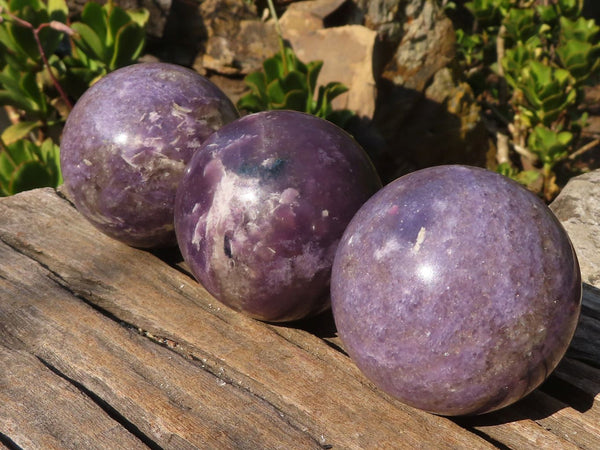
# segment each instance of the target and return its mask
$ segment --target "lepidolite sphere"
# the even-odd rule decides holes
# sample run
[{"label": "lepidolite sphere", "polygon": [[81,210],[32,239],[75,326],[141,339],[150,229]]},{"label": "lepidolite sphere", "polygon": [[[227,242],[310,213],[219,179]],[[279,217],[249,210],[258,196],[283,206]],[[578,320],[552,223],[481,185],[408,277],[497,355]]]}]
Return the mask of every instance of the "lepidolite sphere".
[{"label": "lepidolite sphere", "polygon": [[313,116],[293,111],[271,111],[249,115],[227,125],[209,137],[192,159],[178,189],[175,210],[175,223],[178,242],[184,258],[200,283],[220,301],[255,318],[268,321],[289,321],[317,313],[329,307],[329,286],[331,266],[337,245],[347,224],[361,205],[381,187],[378,176],[363,149],[345,132],[331,123]]},{"label": "lepidolite sphere", "polygon": [[339,334],[349,354],[364,374],[383,390],[409,405],[441,415],[479,414],[501,408],[518,400],[540,385],[562,358],[573,336],[580,312],[581,280],[577,259],[567,234],[550,210],[534,195],[509,179],[483,169],[460,166],[440,166],[415,172],[400,178],[383,188],[360,209],[349,225],[338,248],[332,272],[332,308]]},{"label": "lepidolite sphere", "polygon": [[94,225],[109,236],[136,247],[158,247],[176,244],[173,222],[173,211],[176,189],[184,170],[192,155],[212,132],[238,117],[235,107],[222,91],[208,80],[190,69],[166,63],[143,63],[126,67],[106,75],[84,93],[68,117],[61,140],[61,165],[65,185],[79,211]]}]

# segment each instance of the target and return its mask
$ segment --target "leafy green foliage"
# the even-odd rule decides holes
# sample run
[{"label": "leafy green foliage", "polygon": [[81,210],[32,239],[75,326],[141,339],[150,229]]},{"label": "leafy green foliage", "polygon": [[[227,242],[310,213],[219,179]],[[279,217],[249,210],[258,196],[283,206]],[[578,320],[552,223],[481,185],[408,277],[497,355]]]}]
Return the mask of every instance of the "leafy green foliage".
[{"label": "leafy green foliage", "polygon": [[0,195],[7,196],[26,190],[41,187],[54,187],[62,183],[59,162],[59,147],[48,137],[39,145],[27,139],[18,140],[6,146],[0,154]]},{"label": "leafy green foliage", "polygon": [[[529,159],[526,165],[536,167],[540,176],[544,178],[540,193],[549,201],[557,192],[554,170],[557,165],[566,161],[575,150],[581,129],[586,117],[581,110],[584,83],[600,73],[600,28],[594,21],[581,18],[583,0],[557,0],[542,3],[529,0],[474,0],[464,4],[475,20],[474,32],[457,30],[459,62],[480,99],[492,114],[488,123],[493,123],[492,129],[509,137],[511,151],[521,159]],[[514,156],[510,162],[502,161],[498,168],[501,173],[529,184],[533,177],[523,169]]]},{"label": "leafy green foliage", "polygon": [[555,131],[541,124],[537,124],[529,135],[528,142],[529,148],[537,154],[544,165],[552,166],[557,161],[567,156],[570,144],[573,139],[573,134],[567,131]]},{"label": "leafy green foliage", "polygon": [[334,110],[331,103],[333,99],[347,91],[347,87],[338,82],[333,82],[317,87],[317,80],[323,65],[323,61],[312,61],[306,64],[298,59],[292,48],[284,45],[282,51],[263,61],[263,70],[248,74],[244,80],[250,91],[239,99],[237,108],[251,113],[265,110],[282,109],[294,110],[308,113],[335,123],[343,128],[354,114],[348,110]]},{"label": "leafy green foliage", "polygon": [[49,138],[58,136],[72,105],[94,81],[115,69],[135,62],[145,46],[145,25],[150,15],[145,9],[126,11],[116,6],[110,1],[103,6],[92,2],[84,6],[80,21],[67,25],[68,10],[66,0],[0,0],[0,105],[10,110],[13,123],[0,133],[0,195],[10,195],[25,189],[44,186],[56,186],[62,181],[59,162],[59,146]]},{"label": "leafy green foliage", "polygon": [[81,16],[81,21],[73,23],[71,27],[78,35],[74,40],[77,50],[77,57],[86,64],[90,70],[100,72],[100,77],[107,72],[132,63],[140,56],[145,44],[145,35],[144,26],[150,16],[147,10],[127,11],[115,6],[110,2],[102,6],[97,3],[91,2],[84,6]]},{"label": "leafy green foliage", "polygon": [[[11,20],[14,16],[32,25],[32,29],[53,21],[66,23],[68,11],[65,0],[50,0],[46,3],[40,0],[0,0],[0,7],[4,13],[2,14],[3,22],[0,26],[0,47],[4,47],[0,53],[0,61],[3,65],[10,65],[21,71],[36,70],[41,63],[41,56],[32,31],[15,20]],[[51,54],[56,51],[62,40],[62,33],[50,27],[46,27],[41,30],[39,36],[45,54]]]}]

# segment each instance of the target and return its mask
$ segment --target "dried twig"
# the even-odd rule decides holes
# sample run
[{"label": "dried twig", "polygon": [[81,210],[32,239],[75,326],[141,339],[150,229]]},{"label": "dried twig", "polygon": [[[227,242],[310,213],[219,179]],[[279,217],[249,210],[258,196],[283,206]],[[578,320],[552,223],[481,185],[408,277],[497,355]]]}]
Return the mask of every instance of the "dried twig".
[{"label": "dried twig", "polygon": [[497,148],[496,159],[499,165],[506,163],[510,163],[509,150],[509,141],[508,136],[498,131],[496,134]]},{"label": "dried twig", "polygon": [[573,160],[582,154],[594,148],[598,145],[600,144],[600,139],[596,139],[592,141],[591,141],[580,148],[571,154],[570,154],[568,159]]}]

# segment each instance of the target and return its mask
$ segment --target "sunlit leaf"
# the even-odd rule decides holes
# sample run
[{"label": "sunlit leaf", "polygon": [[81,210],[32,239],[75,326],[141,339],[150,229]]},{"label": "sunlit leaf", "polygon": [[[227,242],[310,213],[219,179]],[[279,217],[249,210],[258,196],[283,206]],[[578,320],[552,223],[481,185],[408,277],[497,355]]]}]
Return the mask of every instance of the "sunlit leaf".
[{"label": "sunlit leaf", "polygon": [[133,63],[140,55],[144,47],[145,41],[145,31],[138,25],[134,22],[130,22],[121,28],[116,35],[113,56],[108,67],[112,70]]},{"label": "sunlit leaf", "polygon": [[31,132],[40,126],[42,124],[39,122],[27,121],[23,121],[9,126],[1,133],[1,138],[5,145],[9,145],[19,140],[24,138]]}]

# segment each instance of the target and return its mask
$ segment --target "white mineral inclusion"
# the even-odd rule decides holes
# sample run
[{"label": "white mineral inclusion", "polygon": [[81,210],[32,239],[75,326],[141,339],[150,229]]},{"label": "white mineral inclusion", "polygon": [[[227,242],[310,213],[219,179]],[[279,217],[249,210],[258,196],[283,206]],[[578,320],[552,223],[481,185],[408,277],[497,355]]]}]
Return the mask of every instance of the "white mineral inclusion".
[{"label": "white mineral inclusion", "polygon": [[293,188],[287,188],[280,194],[279,199],[279,203],[281,204],[285,204],[290,205],[298,202],[296,202],[296,201],[300,195],[299,191]]},{"label": "white mineral inclusion", "polygon": [[402,245],[397,239],[392,237],[387,240],[381,247],[375,250],[374,254],[375,260],[379,261],[391,253],[397,252],[402,249]]},{"label": "white mineral inclusion", "polygon": [[417,235],[417,237],[414,245],[412,249],[412,252],[416,254],[419,253],[421,246],[423,243],[425,239],[426,233],[426,229],[425,227],[421,227]]}]

